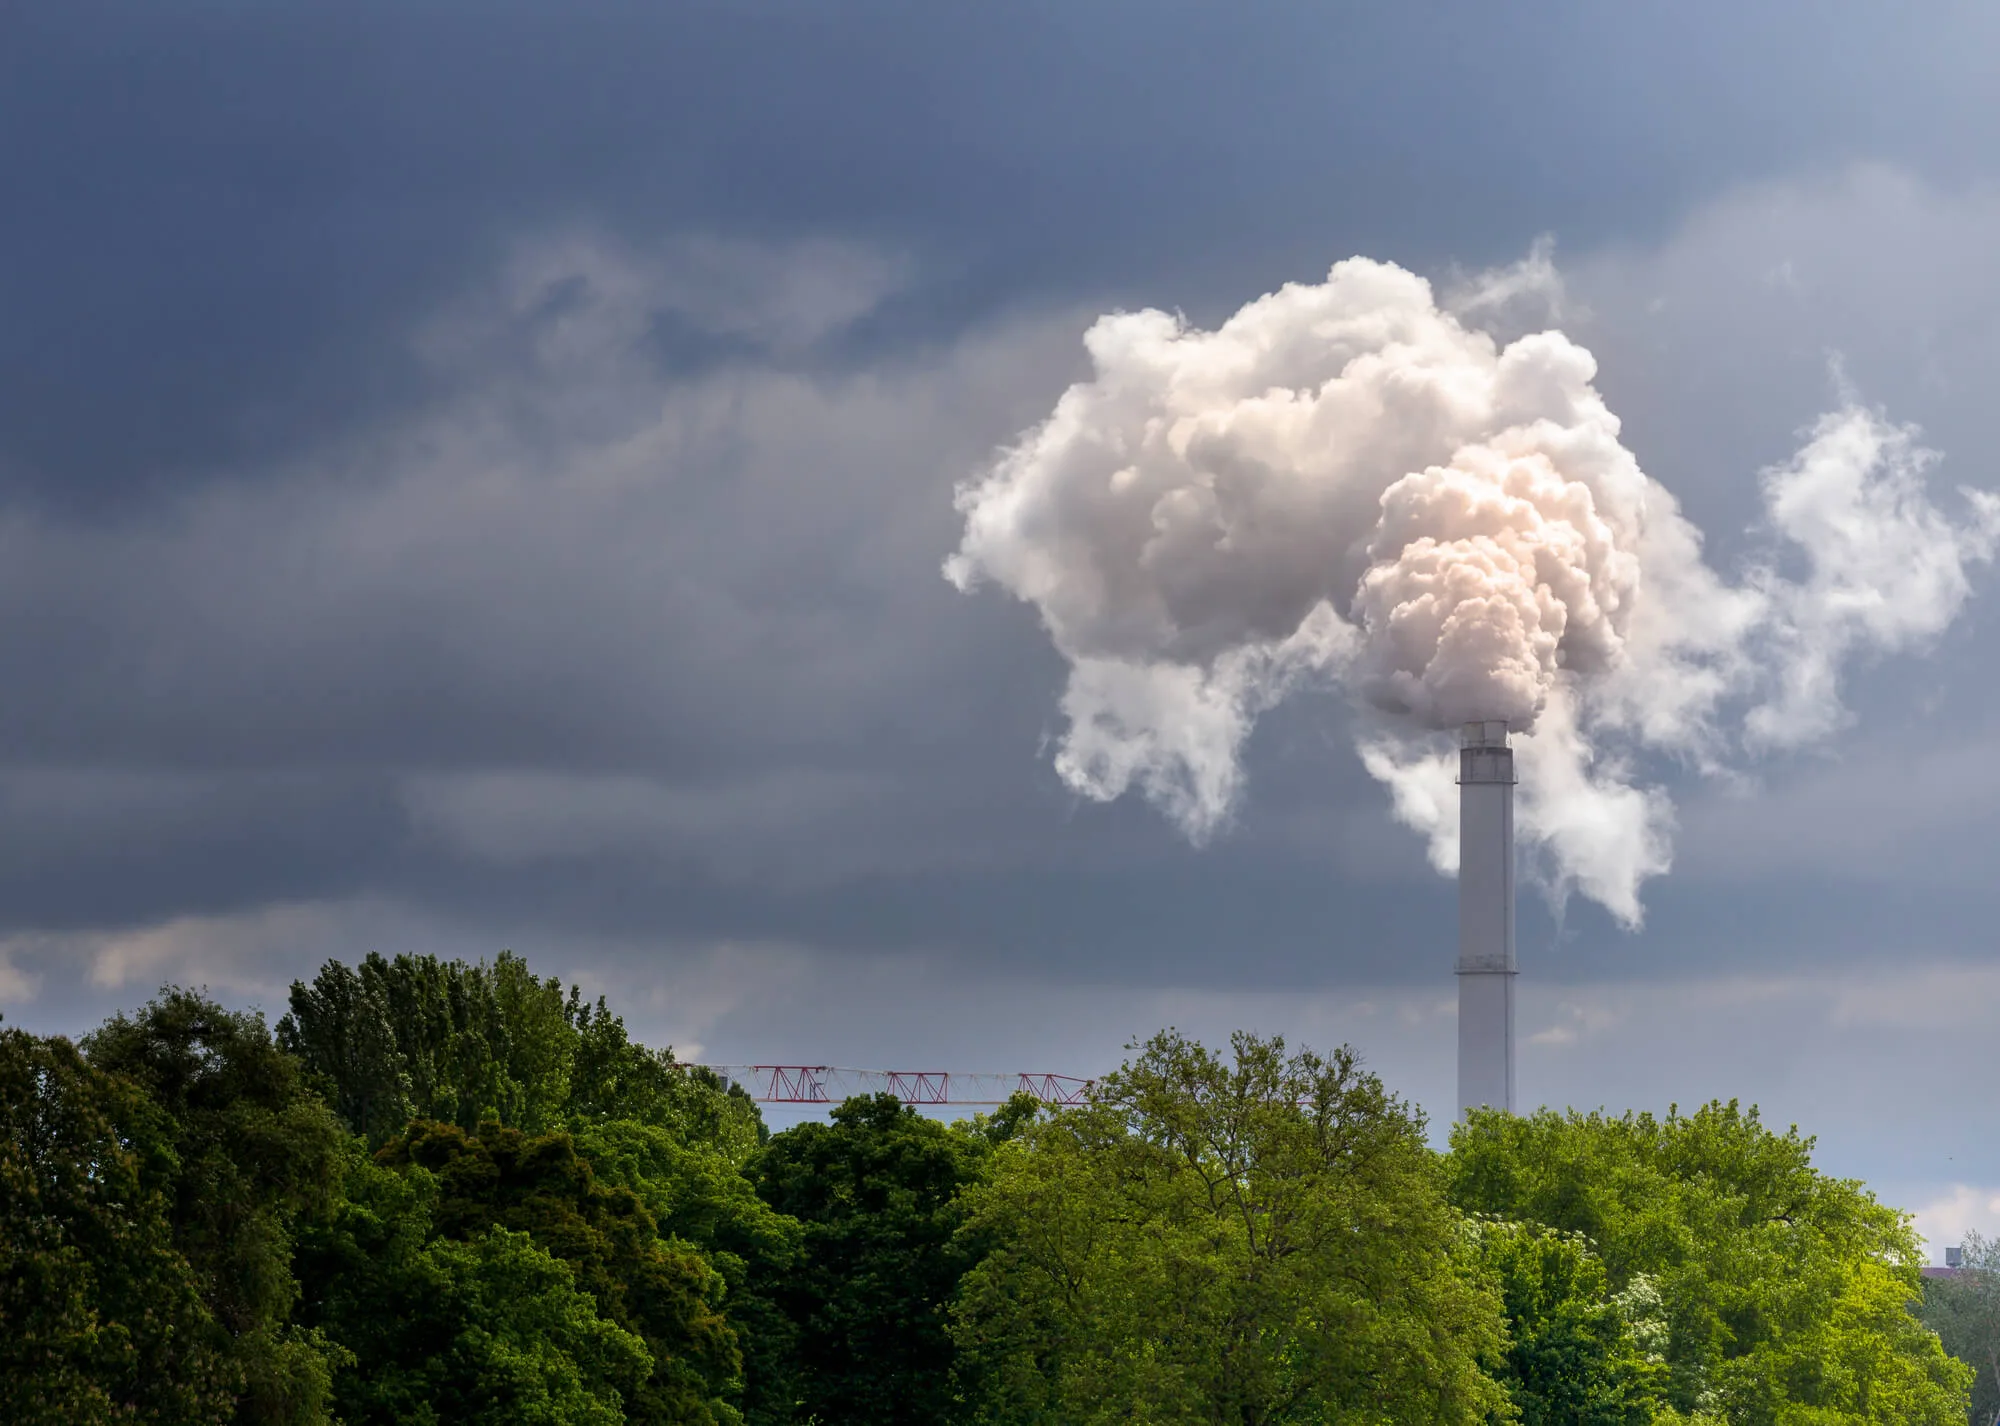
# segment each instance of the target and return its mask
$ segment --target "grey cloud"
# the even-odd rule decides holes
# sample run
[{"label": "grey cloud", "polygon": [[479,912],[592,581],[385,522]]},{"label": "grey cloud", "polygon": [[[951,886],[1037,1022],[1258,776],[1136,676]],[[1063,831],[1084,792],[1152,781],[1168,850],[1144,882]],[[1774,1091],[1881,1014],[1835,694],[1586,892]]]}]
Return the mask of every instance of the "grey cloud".
[{"label": "grey cloud", "polygon": [[179,914],[224,914],[273,900],[351,894],[395,873],[405,823],[391,781],[376,773],[296,767],[241,771],[201,771],[127,765],[110,760],[66,766],[16,765],[0,772],[0,900],[7,906],[0,937],[10,932],[128,926]]},{"label": "grey cloud", "polygon": [[[1197,857],[1141,816],[1077,807],[1038,752],[1061,673],[1024,610],[955,597],[934,572],[957,534],[948,493],[1072,377],[1085,314],[1072,310],[992,324],[915,357],[887,355],[843,373],[795,370],[773,357],[693,377],[663,373],[647,344],[652,317],[686,303],[659,254],[568,233],[513,253],[477,291],[416,324],[433,364],[469,363],[479,378],[415,418],[298,454],[261,482],[193,490],[159,520],[88,524],[15,509],[0,574],[9,604],[38,614],[0,628],[15,766],[72,770],[42,785],[38,844],[14,863],[16,925],[119,924],[374,888],[485,927],[724,936],[1016,957],[1039,973],[1146,979],[1421,977],[1449,897],[1353,763],[1339,709],[1307,704],[1251,742],[1245,816],[1224,845]],[[1696,972],[1746,957],[1865,956],[1884,919],[1844,889],[1823,918],[1797,908],[1798,866],[1779,895],[1740,886],[1718,907],[1703,848],[1762,837],[1752,805],[1716,799],[1693,822],[1687,875],[1664,883],[1644,952],[1584,911],[1522,931],[1566,975],[1617,976],[1654,957]],[[1583,286],[1602,330],[1623,330],[1609,292],[1708,300],[1702,253],[1729,249],[1713,232],[1746,198],[1654,254],[1585,258]],[[901,261],[810,244],[704,259],[737,271],[802,269],[783,282],[828,293],[821,326],[882,301]],[[1976,703],[1979,626],[1922,669],[1926,704],[1954,718]],[[1920,708],[1867,680],[1857,691],[1863,730],[1886,738]],[[1825,189],[1809,218],[1868,237],[1866,185]],[[1700,424],[1681,389],[1634,392],[1640,422]],[[721,331],[759,326],[758,293],[775,283],[747,282],[744,311],[710,307],[701,319]],[[1979,215],[1898,179],[1951,232]],[[1939,816],[1917,787],[1896,815],[1918,828]],[[1720,450],[1711,457],[1748,489],[1755,465]],[[1920,839],[1906,836],[1878,864],[1886,882]],[[1805,785],[1825,767],[1781,768],[1773,786]],[[89,789],[121,780],[137,801],[127,808]],[[1932,927],[1926,954],[1954,955],[1950,934]],[[1789,339],[1756,325],[1724,344]],[[1945,924],[1976,920],[1975,898]]]},{"label": "grey cloud", "polygon": [[[588,221],[642,242],[672,231],[795,243],[803,236],[915,254],[934,264],[922,286],[874,314],[865,339],[892,345],[931,339],[1029,300],[1063,302],[1106,292],[1217,316],[1259,283],[1323,269],[1331,247],[1423,264],[1503,260],[1550,226],[1574,243],[1639,240],[1720,186],[1870,154],[1949,177],[1981,164],[1996,134],[1985,69],[1997,21],[1985,6],[1934,6],[1920,19],[1855,2],[1819,6],[1812,26],[1743,6],[1297,9],[1251,24],[1205,6],[1116,3],[925,11],[879,2],[815,8],[694,4],[653,12],[608,5],[157,6],[89,0],[15,15],[0,62],[0,167],[11,199],[0,262],[0,479],[42,501],[102,516],[225,472],[249,480],[299,447],[421,408],[438,381],[401,337],[529,226]],[[737,349],[681,341],[695,363]]]},{"label": "grey cloud", "polygon": [[[1254,855],[1187,861],[1184,882],[1163,897],[1147,887],[1163,851],[1157,829],[1133,819],[1082,817],[1037,759],[1053,663],[1018,612],[957,601],[935,576],[953,524],[950,487],[1069,373],[1079,321],[1073,313],[997,324],[918,361],[887,361],[835,378],[761,367],[672,382],[652,368],[642,334],[661,298],[644,261],[567,239],[511,263],[488,312],[455,309],[426,330],[487,329],[533,313],[523,358],[408,426],[299,456],[269,480],[196,490],[159,521],[105,527],[16,511],[0,573],[8,599],[42,617],[0,628],[0,667],[13,670],[13,754],[48,823],[9,910],[17,925],[126,924],[373,888],[486,925],[794,936],[842,946],[922,946],[1104,976],[1177,965],[1190,975],[1246,925],[1262,928],[1238,964],[1290,978],[1328,946],[1315,917],[1288,924],[1288,892],[1346,856],[1382,865],[1367,824],[1292,816],[1267,867]],[[1389,966],[1411,950],[1405,937],[1336,938],[1338,959]],[[807,267],[822,249],[780,256]],[[564,294],[552,317],[538,294]]]},{"label": "grey cloud", "polygon": [[985,334],[928,368],[906,363],[826,379],[759,369],[663,387],[635,348],[648,303],[620,287],[615,263],[543,278],[543,286],[582,283],[590,296],[557,324],[533,373],[510,373],[396,431],[297,457],[258,485],[200,489],[148,523],[75,524],[17,511],[0,530],[0,598],[38,615],[0,630],[0,657],[25,673],[12,729],[16,754],[51,760],[90,755],[227,764],[270,761],[495,763],[551,757],[578,765],[630,754],[715,767],[753,730],[762,756],[850,741],[981,697],[961,683],[982,673],[955,647],[975,622],[943,598],[905,599],[919,576],[928,584],[951,521],[948,492],[1047,368],[1069,323],[1018,324]]},{"label": "grey cloud", "polygon": [[1938,483],[1990,484],[1996,479],[1983,394],[1991,383],[2000,298],[1989,255],[2000,238],[2000,199],[1988,180],[1933,184],[1904,169],[1866,163],[1829,174],[1747,186],[1699,208],[1654,242],[1573,255],[1564,265],[1569,291],[1586,312],[1578,332],[1600,358],[1601,384],[1626,420],[1628,442],[1648,453],[1647,466],[1681,495],[1705,529],[1742,528],[1756,513],[1752,471],[1785,458],[1844,376],[1864,399],[1923,427],[1927,442],[1945,453]]},{"label": "grey cloud", "polygon": [[1958,724],[1942,742],[1937,729],[1860,741],[1837,757],[1811,760],[1767,781],[1715,788],[1682,811],[1688,849],[1681,870],[1705,882],[1729,883],[1827,873],[1875,885],[1915,885],[1963,890],[1983,889],[1990,881],[1989,848],[2000,829],[2000,773],[1989,753],[1991,735]]}]

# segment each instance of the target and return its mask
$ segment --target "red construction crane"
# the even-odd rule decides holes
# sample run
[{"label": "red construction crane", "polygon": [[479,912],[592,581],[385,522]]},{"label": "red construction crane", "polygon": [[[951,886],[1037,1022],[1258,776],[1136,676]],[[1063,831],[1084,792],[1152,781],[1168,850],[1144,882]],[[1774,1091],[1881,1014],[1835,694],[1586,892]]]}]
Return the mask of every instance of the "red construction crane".
[{"label": "red construction crane", "polygon": [[1082,1103],[1093,1081],[1084,1078],[1054,1073],[972,1073],[941,1071],[872,1070],[820,1065],[708,1065],[723,1080],[739,1085],[758,1103],[831,1104],[855,1095],[888,1092],[911,1105],[999,1105],[1018,1093],[1052,1105],[1073,1105]]}]

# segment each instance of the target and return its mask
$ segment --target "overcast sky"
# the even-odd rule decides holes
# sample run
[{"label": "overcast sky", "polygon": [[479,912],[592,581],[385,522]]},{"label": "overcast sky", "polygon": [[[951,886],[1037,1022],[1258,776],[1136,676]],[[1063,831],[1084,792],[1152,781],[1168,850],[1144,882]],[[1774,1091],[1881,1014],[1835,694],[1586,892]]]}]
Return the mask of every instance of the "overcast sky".
[{"label": "overcast sky", "polygon": [[[1630,449],[1678,495],[1725,571],[1755,532],[1758,471],[1787,456],[1844,383],[1941,453],[1932,486],[2000,488],[1991,432],[2000,340],[2000,12],[1989,5],[1594,4],[1206,7],[1148,4],[102,5],[13,6],[0,38],[0,1013],[35,1030],[78,1032],[172,979],[278,1013],[290,978],[374,950],[487,956],[505,947],[610,996],[640,1033],[710,1060],[1096,1073],[1161,1024],[1348,1042],[1439,1122],[1450,1116],[1455,900],[1353,754],[1344,703],[1306,696],[1258,725],[1234,826],[1198,851],[1148,805],[1080,801],[1052,769],[1064,668],[1030,610],[992,589],[963,596],[939,575],[960,533],[951,495],[1088,369],[1080,334],[1101,311],[1156,305],[1210,325],[1260,294],[1362,253],[1449,283],[1554,239],[1570,335],[1591,348]],[[1531,1103],[1654,1108],[1736,1096],[1818,1135],[1827,1167],[1868,1179],[1941,1241],[1999,1221],[2000,877],[2000,589],[1982,567],[1966,612],[1932,645],[1858,669],[1835,741],[1724,781],[1665,771],[1680,811],[1676,861],[1630,933],[1588,903],[1522,900],[1522,1094]]]}]

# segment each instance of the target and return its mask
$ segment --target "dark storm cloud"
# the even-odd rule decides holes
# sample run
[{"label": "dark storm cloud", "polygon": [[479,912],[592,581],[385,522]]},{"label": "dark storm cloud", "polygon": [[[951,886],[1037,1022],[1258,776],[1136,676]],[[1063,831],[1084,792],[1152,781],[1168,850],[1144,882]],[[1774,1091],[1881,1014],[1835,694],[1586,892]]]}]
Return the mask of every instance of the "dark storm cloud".
[{"label": "dark storm cloud", "polygon": [[[1424,263],[1502,259],[1548,226],[1576,245],[1649,233],[1689,202],[1730,182],[1862,153],[1952,174],[1990,148],[1995,126],[1981,65],[1996,23],[1986,6],[1930,10],[1923,25],[1881,7],[1589,6],[1293,7],[1246,26],[1228,9],[1154,4],[1048,4],[979,10],[899,5],[81,5],[16,8],[0,50],[0,161],[9,207],[0,235],[0,476],[46,500],[95,512],[208,475],[256,475],[297,446],[421,404],[445,377],[410,354],[407,326],[492,263],[519,231],[586,219],[622,233],[833,234],[918,253],[928,265],[921,289],[884,304],[850,341],[902,342],[989,315],[1024,297],[1121,296],[1203,309],[1352,249]],[[700,331],[662,336],[684,363],[727,359],[740,344]]]},{"label": "dark storm cloud", "polygon": [[7,931],[142,924],[166,914],[231,912],[248,904],[362,892],[392,872],[404,821],[391,784],[381,776],[286,771],[241,775],[28,768],[0,774],[0,896],[10,907]]}]

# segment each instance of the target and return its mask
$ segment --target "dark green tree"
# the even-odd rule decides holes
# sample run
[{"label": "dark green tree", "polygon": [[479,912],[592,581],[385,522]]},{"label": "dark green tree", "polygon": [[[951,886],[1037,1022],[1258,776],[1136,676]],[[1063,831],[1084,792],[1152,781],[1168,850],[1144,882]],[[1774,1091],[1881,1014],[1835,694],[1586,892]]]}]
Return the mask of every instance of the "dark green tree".
[{"label": "dark green tree", "polygon": [[686,1134],[634,1118],[581,1124],[575,1135],[578,1151],[587,1158],[600,1183],[630,1190],[650,1212],[662,1233],[699,1249],[725,1284],[721,1304],[742,1348],[743,1364],[742,1411],[750,1423],[788,1422],[797,1397],[796,1330],[775,1293],[800,1261],[802,1225],[765,1204],[725,1149],[706,1136],[707,1124]]},{"label": "dark green tree", "polygon": [[335,1405],[345,1426],[455,1426],[459,1423],[541,1422],[553,1426],[614,1426],[627,1420],[623,1389],[651,1374],[653,1362],[640,1338],[602,1317],[595,1299],[576,1285],[574,1268],[544,1251],[529,1235],[494,1227],[464,1240],[434,1237],[431,1222],[438,1181],[420,1167],[394,1171],[356,1153],[348,1166],[346,1195],[332,1217],[301,1234],[298,1261],[308,1319],[353,1352],[356,1364],[336,1378]]},{"label": "dark green tree", "polygon": [[21,1426],[89,1426],[117,1421],[174,1423],[228,1419],[237,1378],[222,1333],[201,1300],[194,1271],[174,1244],[171,1212],[176,1172],[172,1127],[135,1084],[89,1065],[68,1041],[0,1030],[0,1419]]},{"label": "dark green tree", "polygon": [[397,1031],[404,1010],[396,1001],[379,956],[370,956],[359,972],[329,960],[310,986],[294,981],[290,995],[290,1011],[277,1025],[280,1046],[302,1062],[336,1113],[355,1132],[375,1145],[400,1132],[413,1115],[414,1087]]},{"label": "dark green tree", "polygon": [[310,983],[293,983],[288,1014],[278,1024],[279,1043],[302,1061],[345,1122],[375,1146],[400,1133],[413,1117],[452,1123],[469,1131],[488,1118],[533,1134],[586,1122],[627,1119],[669,1127],[686,1138],[707,1140],[739,1162],[759,1143],[763,1130],[754,1105],[740,1090],[727,1092],[711,1073],[630,1041],[621,1018],[553,978],[537,978],[519,956],[503,952],[491,965],[423,956],[369,954],[356,968],[329,960]]},{"label": "dark green tree", "polygon": [[431,956],[366,957],[357,969],[329,961],[311,984],[293,983],[289,1013],[278,1023],[279,1042],[309,1068],[349,1125],[377,1144],[399,1131],[411,1116],[436,1119],[470,1129],[488,1116],[533,1133],[560,1125],[567,1111],[578,1037],[562,987],[556,979],[537,980],[520,957],[504,952],[492,964],[443,961]]},{"label": "dark green tree", "polygon": [[649,1372],[614,1382],[629,1420],[640,1423],[706,1423],[730,1420],[741,1362],[734,1331],[718,1310],[725,1284],[702,1255],[662,1234],[642,1200],[628,1188],[601,1183],[568,1134],[528,1135],[489,1121],[472,1133],[441,1123],[418,1121],[376,1156],[390,1170],[420,1170],[436,1182],[431,1228],[441,1237],[473,1243],[495,1227],[529,1235],[535,1244],[572,1269],[576,1285],[592,1297],[601,1318],[639,1337],[651,1362]]},{"label": "dark green tree", "polygon": [[952,1342],[946,1313],[960,1278],[979,1255],[974,1240],[958,1236],[964,1220],[961,1192],[984,1177],[994,1142],[1018,1122],[1018,1110],[985,1131],[924,1118],[887,1093],[851,1099],[834,1110],[829,1124],[807,1123],[774,1136],[749,1166],[759,1193],[773,1208],[803,1224],[802,1256],[796,1266],[768,1287],[796,1331],[793,1419],[831,1426],[927,1426],[958,1419]]},{"label": "dark green tree", "polygon": [[[755,1411],[764,1394],[786,1398],[790,1323],[758,1284],[779,1279],[796,1255],[796,1226],[774,1214],[756,1196],[738,1169],[765,1135],[754,1103],[709,1072],[634,1042],[606,1003],[532,974],[520,957],[503,953],[491,966],[419,956],[367,956],[356,968],[329,961],[310,984],[295,982],[279,1034],[354,1131],[400,1160],[450,1142],[517,1159],[518,1144],[492,1132],[495,1127],[518,1129],[538,1141],[557,1128],[570,1134],[535,1149],[545,1158],[558,1141],[574,1162],[601,1160],[600,1190],[623,1190],[654,1215],[671,1260],[692,1271],[703,1259],[715,1274],[686,1301],[686,1321],[655,1325],[656,1374],[642,1391],[626,1386],[627,1407],[644,1419],[693,1407],[660,1404],[655,1395],[706,1400],[711,1411],[738,1399]],[[721,1337],[742,1343],[749,1367],[740,1399],[729,1369],[703,1359],[705,1349],[664,1343],[678,1331],[701,1339],[725,1297],[728,1316]],[[622,1292],[537,1227],[500,1215],[491,1220],[523,1228],[574,1267],[591,1291]],[[473,1231],[447,1205],[437,1230],[462,1239]],[[636,1330],[640,1326],[608,1297],[608,1318]],[[438,1134],[438,1122],[457,1126],[459,1140]]]},{"label": "dark green tree", "polygon": [[299,1222],[330,1212],[337,1190],[347,1137],[336,1117],[306,1083],[295,1060],[277,1047],[260,1016],[227,1011],[201,994],[170,987],[134,1016],[117,1015],[84,1041],[92,1066],[135,1083],[160,1111],[176,1167],[168,1199],[173,1244],[192,1266],[202,1301],[224,1332],[239,1422],[325,1422],[331,1377],[344,1355],[325,1339],[290,1322],[298,1288],[290,1266],[294,1231]]}]

